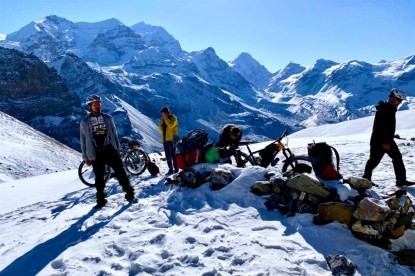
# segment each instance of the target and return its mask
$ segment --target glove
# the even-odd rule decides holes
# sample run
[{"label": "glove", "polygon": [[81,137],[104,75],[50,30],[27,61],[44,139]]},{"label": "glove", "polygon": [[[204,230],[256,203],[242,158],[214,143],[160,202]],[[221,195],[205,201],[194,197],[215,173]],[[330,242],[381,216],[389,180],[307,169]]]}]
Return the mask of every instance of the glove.
[{"label": "glove", "polygon": [[85,160],[85,164],[88,166],[91,166],[92,163],[91,160]]}]

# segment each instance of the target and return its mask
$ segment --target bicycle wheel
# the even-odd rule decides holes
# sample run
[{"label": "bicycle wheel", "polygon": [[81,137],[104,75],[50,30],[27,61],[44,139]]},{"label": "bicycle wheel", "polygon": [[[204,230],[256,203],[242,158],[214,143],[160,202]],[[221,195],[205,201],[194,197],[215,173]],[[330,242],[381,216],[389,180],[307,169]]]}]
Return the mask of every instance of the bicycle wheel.
[{"label": "bicycle wheel", "polygon": [[130,174],[135,175],[139,175],[143,173],[147,167],[147,154],[141,149],[133,149],[128,152],[124,158],[124,165],[126,169]]},{"label": "bicycle wheel", "polygon": [[243,168],[247,166],[248,165],[255,165],[255,163],[249,155],[243,152],[237,152],[236,154],[231,156],[230,159],[231,160],[231,164],[236,165],[236,167]]},{"label": "bicycle wheel", "polygon": [[282,167],[282,173],[284,174],[290,171],[296,172],[300,173],[305,172],[311,173],[312,169],[311,163],[308,156],[302,155],[298,156],[295,156],[285,161],[283,166]]},{"label": "bicycle wheel", "polygon": [[[95,174],[92,166],[89,166],[85,165],[85,161],[82,161],[78,168],[78,175],[80,179],[84,184],[88,186],[93,187],[95,186]],[[107,182],[110,177],[110,167],[107,165],[105,165],[105,169],[104,182]]]}]

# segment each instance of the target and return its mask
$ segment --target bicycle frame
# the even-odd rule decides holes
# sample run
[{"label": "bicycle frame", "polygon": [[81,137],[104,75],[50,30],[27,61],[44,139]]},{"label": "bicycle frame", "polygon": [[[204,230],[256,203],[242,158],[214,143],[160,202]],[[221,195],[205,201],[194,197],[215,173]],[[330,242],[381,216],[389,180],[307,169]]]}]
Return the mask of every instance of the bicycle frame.
[{"label": "bicycle frame", "polygon": [[[266,146],[266,147],[276,143],[278,148],[276,153],[275,153],[274,160],[277,160],[273,165],[277,164],[279,160],[278,158],[275,158],[278,154],[278,153],[282,151],[282,153],[286,159],[282,162],[286,162],[286,160],[290,160],[294,155],[289,148],[284,145],[281,141],[281,140],[287,136],[288,136],[288,130],[286,129],[281,136]],[[246,149],[247,147],[249,153],[249,157],[253,160],[255,160],[255,158],[254,154],[259,153],[262,149],[254,151],[251,150],[249,146],[252,142],[250,141],[241,141],[240,144],[246,146]]]}]

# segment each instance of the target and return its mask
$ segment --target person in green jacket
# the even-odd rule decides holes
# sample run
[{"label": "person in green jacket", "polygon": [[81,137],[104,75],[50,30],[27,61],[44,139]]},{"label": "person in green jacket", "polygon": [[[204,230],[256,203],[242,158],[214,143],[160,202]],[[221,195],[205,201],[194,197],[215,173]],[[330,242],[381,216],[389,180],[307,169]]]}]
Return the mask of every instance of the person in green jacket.
[{"label": "person in green jacket", "polygon": [[169,170],[165,175],[170,175],[179,171],[175,156],[175,147],[174,140],[178,133],[178,121],[176,116],[170,113],[169,107],[165,106],[161,110],[162,117],[159,122],[158,126],[160,131],[162,135],[162,141],[165,153],[166,160]]}]

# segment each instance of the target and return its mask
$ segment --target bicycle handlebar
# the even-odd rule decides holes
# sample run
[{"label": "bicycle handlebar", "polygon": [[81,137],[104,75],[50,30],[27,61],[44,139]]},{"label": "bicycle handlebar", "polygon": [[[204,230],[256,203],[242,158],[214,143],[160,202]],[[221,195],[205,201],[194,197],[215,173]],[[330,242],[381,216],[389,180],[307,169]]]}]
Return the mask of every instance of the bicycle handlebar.
[{"label": "bicycle handlebar", "polygon": [[288,136],[288,129],[285,129],[283,133],[278,139],[278,141],[282,140],[284,137]]},{"label": "bicycle handlebar", "polygon": [[[272,143],[279,142],[285,137],[289,135],[288,130],[289,129],[285,129],[284,131],[279,138],[278,138]],[[248,145],[253,143],[257,143],[254,141],[247,140],[243,140],[238,143],[241,145]]]}]

